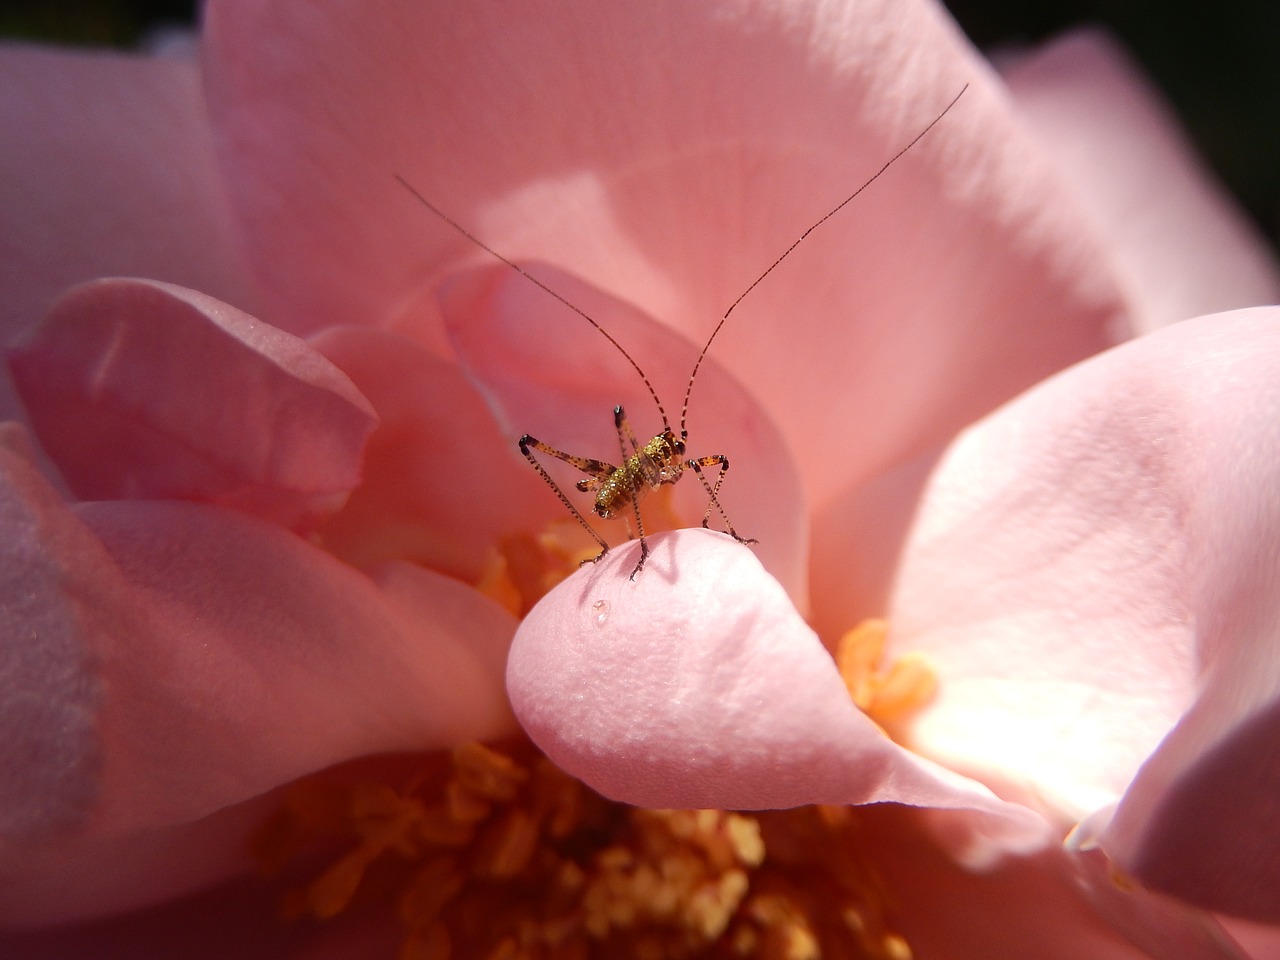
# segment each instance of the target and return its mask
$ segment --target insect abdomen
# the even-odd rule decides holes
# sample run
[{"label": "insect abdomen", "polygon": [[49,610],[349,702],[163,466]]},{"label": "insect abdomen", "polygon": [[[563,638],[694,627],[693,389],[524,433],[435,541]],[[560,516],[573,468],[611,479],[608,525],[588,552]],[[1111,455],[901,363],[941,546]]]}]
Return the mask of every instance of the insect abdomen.
[{"label": "insect abdomen", "polygon": [[661,484],[674,482],[682,472],[683,464],[680,459],[683,451],[682,445],[665,435],[659,435],[647,442],[641,450],[629,458],[605,480],[598,490],[593,507],[596,514],[605,519],[612,519],[623,509],[642,500],[650,491]]},{"label": "insect abdomen", "polygon": [[648,486],[640,477],[637,457],[632,457],[626,464],[615,470],[598,489],[593,506],[595,513],[605,519],[612,519],[628,506],[642,499],[648,490]]}]

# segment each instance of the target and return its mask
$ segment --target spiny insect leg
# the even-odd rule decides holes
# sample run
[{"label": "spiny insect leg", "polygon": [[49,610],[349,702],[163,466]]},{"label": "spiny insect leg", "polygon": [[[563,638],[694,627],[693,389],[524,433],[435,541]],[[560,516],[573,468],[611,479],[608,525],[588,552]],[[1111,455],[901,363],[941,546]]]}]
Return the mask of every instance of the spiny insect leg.
[{"label": "spiny insect leg", "polygon": [[[702,522],[704,528],[708,527],[713,506],[719,514],[728,533],[737,541],[744,544],[749,544],[759,542],[753,538],[744,538],[735,531],[718,497],[718,493],[729,467],[728,456],[717,454],[689,460],[685,465],[696,473],[709,496],[707,507]],[[719,472],[713,486],[703,472],[703,467],[719,466]]]},{"label": "spiny insect leg", "polygon": [[601,552],[592,562],[598,561],[609,550],[609,545],[597,531],[593,528],[534,455],[531,450],[535,449],[578,468],[584,472],[593,474],[592,480],[597,480],[603,474],[612,471],[612,467],[601,462],[564,453],[526,434],[519,439],[519,447],[522,453],[579,523],[601,547]]},{"label": "spiny insect leg", "polygon": [[[617,431],[624,468],[628,464],[630,457],[638,454],[639,448],[635,434],[625,414],[623,407],[619,405],[614,408],[615,427]],[[644,532],[638,497],[633,497],[632,502],[637,528],[637,533],[640,544],[640,558],[629,579],[634,581],[646,562],[649,551]],[[631,448],[631,454],[626,453],[628,442]]]}]

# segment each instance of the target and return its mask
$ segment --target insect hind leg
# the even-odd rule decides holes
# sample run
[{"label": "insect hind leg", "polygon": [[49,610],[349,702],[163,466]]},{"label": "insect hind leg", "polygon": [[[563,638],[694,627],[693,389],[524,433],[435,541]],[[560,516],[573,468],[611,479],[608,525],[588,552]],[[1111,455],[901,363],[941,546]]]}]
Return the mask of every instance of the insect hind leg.
[{"label": "insect hind leg", "polygon": [[[589,523],[535,456],[533,449],[567,463],[586,473],[590,474],[592,479],[600,478],[613,468],[603,462],[564,453],[526,434],[520,437],[518,444],[521,452],[578,522],[601,547],[601,553],[590,561],[595,563],[609,551],[609,544]],[[581,483],[591,483],[590,479]]]},{"label": "insect hind leg", "polygon": [[[709,496],[701,526],[708,529],[713,507],[718,512],[727,533],[740,543],[747,544],[758,543],[756,539],[743,537],[737,533],[718,498],[719,490],[729,468],[728,457],[722,454],[716,454],[688,460],[685,466],[695,472]],[[718,465],[719,470],[713,485],[708,479],[702,469]]]}]

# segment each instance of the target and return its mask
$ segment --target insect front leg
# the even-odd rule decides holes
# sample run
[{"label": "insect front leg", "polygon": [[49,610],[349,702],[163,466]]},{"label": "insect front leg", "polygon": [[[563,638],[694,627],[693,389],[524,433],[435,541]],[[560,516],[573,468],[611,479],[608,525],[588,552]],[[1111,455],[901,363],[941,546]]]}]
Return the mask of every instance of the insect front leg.
[{"label": "insect front leg", "polygon": [[[717,454],[689,460],[685,465],[696,473],[709,496],[707,507],[701,524],[704,528],[708,528],[713,506],[719,514],[728,533],[737,541],[744,544],[749,544],[759,542],[753,538],[744,538],[736,532],[718,498],[718,493],[729,468],[728,456]],[[719,472],[713,486],[703,472],[703,467],[719,466]]]},{"label": "insect front leg", "polygon": [[579,523],[601,547],[601,553],[591,561],[596,562],[609,550],[609,545],[589,523],[534,455],[532,451],[536,450],[569,464],[591,476],[578,484],[579,489],[586,489],[585,485],[596,484],[615,469],[611,465],[592,459],[571,455],[558,450],[526,434],[519,439],[519,447],[522,453]]}]

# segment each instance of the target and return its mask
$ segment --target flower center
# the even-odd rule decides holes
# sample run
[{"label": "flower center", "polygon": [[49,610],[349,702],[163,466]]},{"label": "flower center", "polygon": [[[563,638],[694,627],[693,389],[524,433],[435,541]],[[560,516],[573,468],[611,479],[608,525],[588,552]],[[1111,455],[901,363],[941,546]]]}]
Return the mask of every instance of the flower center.
[{"label": "flower center", "polygon": [[[913,951],[891,922],[893,903],[862,838],[867,814],[857,808],[819,806],[754,814],[715,810],[646,810],[609,801],[558,769],[527,740],[521,739],[495,746],[468,744],[413,760],[410,771],[372,781],[336,769],[292,786],[278,815],[258,833],[254,852],[268,871],[301,861],[319,865],[286,899],[287,916],[323,921],[347,912],[392,911],[404,935],[398,960],[589,958],[656,960],[703,957],[808,960],[834,956],[910,960]],[[886,623],[869,620],[840,639],[836,662],[855,703],[889,731],[932,696],[937,683],[924,659],[908,657],[884,664]],[[520,616],[598,549],[576,524],[567,520],[538,535],[502,541],[477,587]]]},{"label": "flower center", "polygon": [[426,769],[399,787],[318,776],[293,786],[280,813],[258,836],[255,849],[262,863],[275,866],[317,847],[342,850],[316,876],[288,897],[287,914],[325,920],[348,911],[390,906],[404,931],[400,960],[460,958],[631,958],[758,957],[799,960],[836,956],[910,960],[910,947],[891,927],[883,881],[859,847],[859,813],[855,808],[812,807],[753,815],[713,810],[649,810],[614,804],[560,771],[525,740],[502,745],[501,749],[470,743],[427,761]]}]

